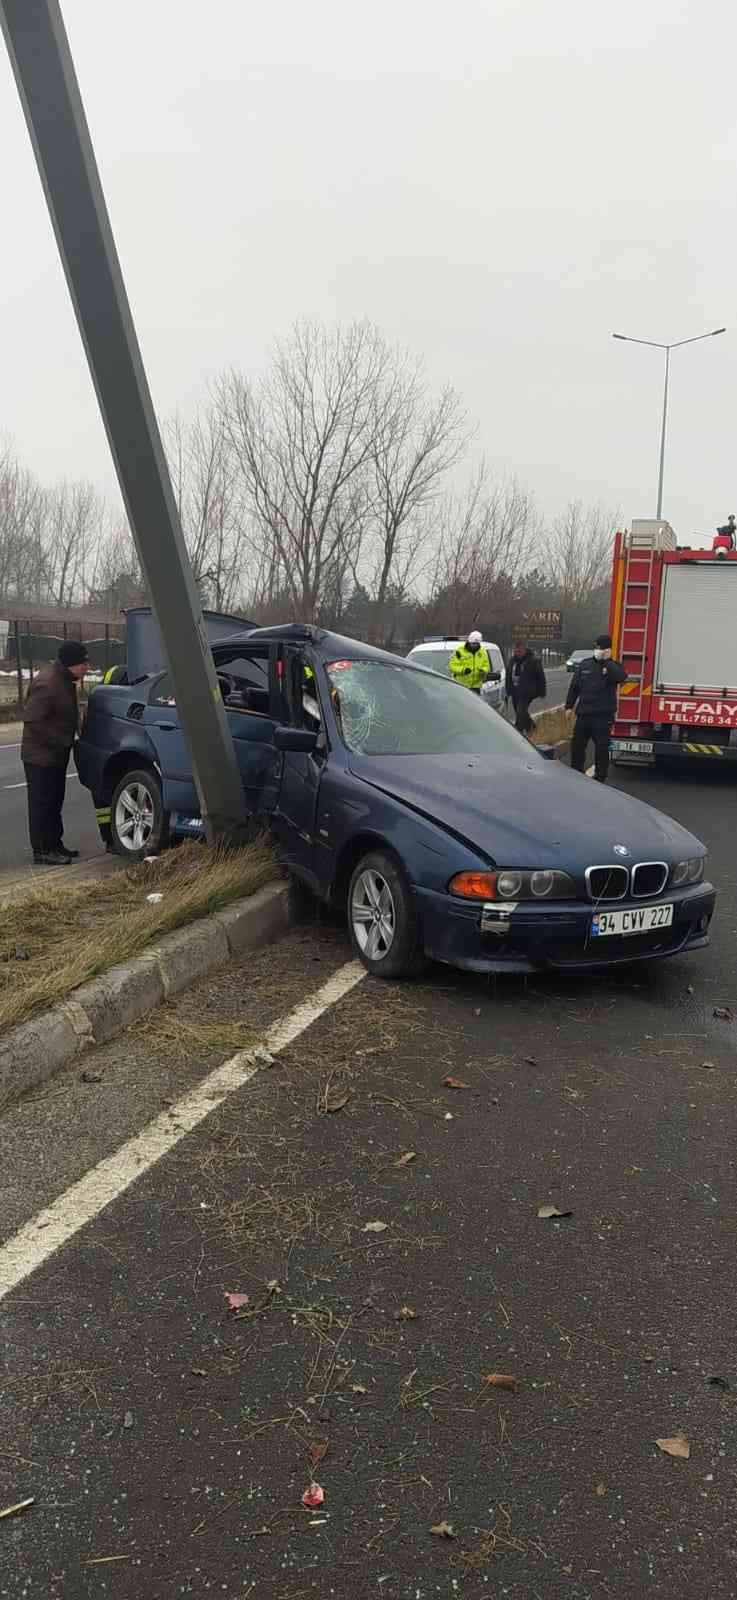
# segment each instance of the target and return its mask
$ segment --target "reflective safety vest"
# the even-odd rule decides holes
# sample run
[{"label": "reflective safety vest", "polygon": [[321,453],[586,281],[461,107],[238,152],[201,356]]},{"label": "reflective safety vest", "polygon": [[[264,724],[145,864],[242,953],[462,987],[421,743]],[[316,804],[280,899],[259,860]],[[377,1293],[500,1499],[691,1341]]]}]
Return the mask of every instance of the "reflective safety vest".
[{"label": "reflective safety vest", "polygon": [[450,658],[449,666],[450,674],[456,682],[471,689],[479,689],[490,675],[491,667],[487,649],[482,645],[474,652],[465,644],[457,649]]}]

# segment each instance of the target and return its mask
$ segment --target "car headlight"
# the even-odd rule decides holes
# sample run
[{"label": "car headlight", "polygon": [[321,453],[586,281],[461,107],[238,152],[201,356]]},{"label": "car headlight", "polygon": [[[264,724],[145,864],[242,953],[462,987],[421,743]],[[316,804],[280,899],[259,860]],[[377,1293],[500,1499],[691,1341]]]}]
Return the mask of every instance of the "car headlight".
[{"label": "car headlight", "polygon": [[525,871],[517,869],[505,869],[490,873],[460,872],[449,882],[448,889],[451,894],[462,898],[491,901],[505,901],[556,899],[573,899],[576,894],[575,885],[568,874],[554,869],[540,869],[533,871]]},{"label": "car headlight", "polygon": [[697,857],[686,859],[679,862],[671,869],[671,887],[678,887],[687,884],[696,884],[703,878],[706,865],[707,857],[702,855]]}]

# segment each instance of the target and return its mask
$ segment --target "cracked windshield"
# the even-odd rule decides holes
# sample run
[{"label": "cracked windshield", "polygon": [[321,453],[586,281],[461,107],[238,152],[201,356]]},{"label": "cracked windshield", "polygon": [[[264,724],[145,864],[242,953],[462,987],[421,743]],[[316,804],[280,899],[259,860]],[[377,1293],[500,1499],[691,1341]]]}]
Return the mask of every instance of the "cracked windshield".
[{"label": "cracked windshield", "polygon": [[437,675],[377,661],[358,660],[331,663],[327,668],[333,703],[344,741],[351,751],[366,755],[428,755],[449,754],[521,756],[528,752],[517,734],[497,712],[485,706],[476,696]]}]

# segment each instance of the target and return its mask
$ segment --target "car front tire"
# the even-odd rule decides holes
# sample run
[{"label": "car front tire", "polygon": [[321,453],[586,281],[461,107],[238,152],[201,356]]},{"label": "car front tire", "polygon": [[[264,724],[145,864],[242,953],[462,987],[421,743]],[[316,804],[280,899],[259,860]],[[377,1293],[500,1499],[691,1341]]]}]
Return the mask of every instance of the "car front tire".
[{"label": "car front tire", "polygon": [[112,796],[110,825],[112,848],[117,854],[131,862],[141,862],[146,856],[158,853],[168,845],[168,817],[163,807],[161,784],[156,774],[148,768],[129,770],[119,781]]},{"label": "car front tire", "polygon": [[410,885],[398,861],[388,852],[376,851],[368,854],[359,861],[351,877],[347,901],[349,933],[355,954],[373,976],[389,980],[416,976],[425,965],[418,917]]}]

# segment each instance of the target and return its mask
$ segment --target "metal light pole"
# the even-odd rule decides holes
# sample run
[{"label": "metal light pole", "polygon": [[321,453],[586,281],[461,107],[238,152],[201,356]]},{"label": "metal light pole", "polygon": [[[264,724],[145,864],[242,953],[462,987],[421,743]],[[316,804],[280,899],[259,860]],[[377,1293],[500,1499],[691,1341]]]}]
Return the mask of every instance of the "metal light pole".
[{"label": "metal light pole", "polygon": [[245,796],[168,471],[58,0],[0,0],[0,17],[62,261],[143,572],[160,628],[174,683],[180,718],[190,753],[208,839],[236,832],[246,818]]},{"label": "metal light pole", "polygon": [[634,338],[616,333],[611,337],[626,342],[633,342],[666,351],[659,467],[658,490],[656,518],[660,521],[662,510],[663,484],[669,380],[669,360],[671,350],[724,333],[727,329],[723,327],[691,338],[667,344],[660,342]]}]

